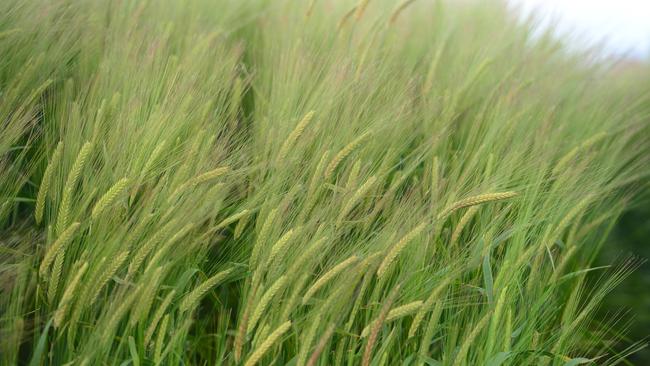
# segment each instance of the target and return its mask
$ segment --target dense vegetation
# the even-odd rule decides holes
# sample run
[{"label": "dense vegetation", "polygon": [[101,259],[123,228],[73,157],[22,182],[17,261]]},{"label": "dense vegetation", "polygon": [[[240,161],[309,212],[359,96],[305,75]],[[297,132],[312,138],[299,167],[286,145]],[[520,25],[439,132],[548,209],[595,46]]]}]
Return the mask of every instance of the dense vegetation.
[{"label": "dense vegetation", "polygon": [[6,0],[0,4],[0,364],[97,365],[201,364],[350,365],[548,365],[615,364],[644,345],[633,341],[621,342],[627,316],[598,315],[599,304],[641,261],[624,257],[612,266],[596,266],[595,261],[618,217],[647,191],[650,168],[650,77],[645,70],[623,70],[585,50],[570,50],[550,33],[536,32],[533,19],[522,23],[500,2],[373,1],[161,0]]}]

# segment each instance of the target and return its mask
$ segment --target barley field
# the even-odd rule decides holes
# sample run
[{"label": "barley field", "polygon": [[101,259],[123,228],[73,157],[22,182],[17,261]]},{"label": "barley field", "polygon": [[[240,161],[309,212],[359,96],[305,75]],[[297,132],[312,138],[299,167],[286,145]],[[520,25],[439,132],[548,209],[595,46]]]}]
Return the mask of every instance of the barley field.
[{"label": "barley field", "polygon": [[619,217],[647,202],[650,185],[650,66],[599,57],[596,49],[570,47],[551,30],[539,31],[535,17],[522,20],[501,1],[367,0],[0,0],[0,365],[405,365],[453,366],[474,365],[627,365],[648,340],[626,335],[635,314],[604,311],[601,305],[645,260],[635,256],[601,257],[603,246],[616,251]]}]

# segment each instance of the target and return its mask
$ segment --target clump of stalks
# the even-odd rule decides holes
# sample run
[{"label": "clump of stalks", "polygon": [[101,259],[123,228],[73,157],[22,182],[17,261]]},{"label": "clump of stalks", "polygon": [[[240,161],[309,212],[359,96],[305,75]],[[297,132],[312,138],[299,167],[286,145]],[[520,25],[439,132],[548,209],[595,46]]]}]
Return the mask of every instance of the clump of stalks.
[{"label": "clump of stalks", "polygon": [[615,320],[597,318],[598,303],[640,263],[631,259],[618,266],[595,267],[594,262],[618,216],[640,202],[650,171],[650,67],[619,70],[605,61],[567,48],[550,34],[539,37],[534,20],[520,21],[499,2],[339,0],[333,1],[222,1],[217,12],[210,0],[148,2],[9,0],[0,2],[0,274],[0,364],[89,365],[271,364],[324,365],[492,365],[617,364],[644,345],[628,342]]}]

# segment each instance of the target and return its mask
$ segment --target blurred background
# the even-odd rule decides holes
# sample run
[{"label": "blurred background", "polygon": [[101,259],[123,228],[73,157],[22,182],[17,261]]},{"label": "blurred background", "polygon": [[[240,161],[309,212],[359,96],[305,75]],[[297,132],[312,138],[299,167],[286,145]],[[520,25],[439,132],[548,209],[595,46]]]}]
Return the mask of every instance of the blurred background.
[{"label": "blurred background", "polygon": [[[561,38],[567,40],[567,45],[581,49],[593,47],[599,56],[620,59],[620,64],[627,68],[650,68],[650,0],[508,0],[509,4],[524,18],[534,13],[537,18],[541,28],[553,26]],[[611,316],[626,310],[631,318],[629,330],[625,339],[612,347],[619,350],[623,349],[636,341],[650,340],[650,263],[646,262],[625,281],[608,296],[600,312],[600,316]],[[650,260],[650,181],[644,187],[646,194],[642,204],[625,213],[619,221],[604,248],[596,266],[617,263],[632,256]],[[645,348],[628,359],[635,365],[650,365],[650,348]],[[650,84],[646,90],[650,94]]]}]

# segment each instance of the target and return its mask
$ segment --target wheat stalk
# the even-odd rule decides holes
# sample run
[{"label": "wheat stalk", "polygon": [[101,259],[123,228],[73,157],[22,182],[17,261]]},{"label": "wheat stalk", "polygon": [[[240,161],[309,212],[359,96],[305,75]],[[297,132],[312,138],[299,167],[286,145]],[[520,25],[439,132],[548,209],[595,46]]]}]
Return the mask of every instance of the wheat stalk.
[{"label": "wheat stalk", "polygon": [[46,273],[47,269],[56,256],[63,248],[69,244],[80,225],[80,223],[76,222],[72,224],[64,231],[60,235],[47,251],[40,265],[39,270],[40,275],[42,276]]},{"label": "wheat stalk", "polygon": [[311,321],[311,325],[307,331],[305,338],[303,342],[301,342],[301,345],[297,358],[296,366],[304,366],[307,361],[307,354],[315,337],[321,321],[322,317],[320,313],[318,313],[315,318],[315,319]]},{"label": "wheat stalk", "polygon": [[54,327],[60,327],[63,322],[69,306],[70,302],[71,302],[81,278],[84,274],[88,267],[88,263],[84,262],[80,269],[77,272],[66,288],[60,301],[57,309],[54,316]]},{"label": "wheat stalk", "polygon": [[404,0],[393,12],[389,20],[389,25],[390,25],[394,24],[399,16],[408,6],[414,2],[416,1],[414,0]]},{"label": "wheat stalk", "polygon": [[53,176],[54,171],[58,164],[61,158],[63,149],[63,141],[59,141],[55,150],[47,166],[40,184],[37,196],[35,207],[35,220],[37,224],[41,223],[44,211],[45,200],[48,194],[51,183]]},{"label": "wheat stalk", "polygon": [[[422,307],[423,303],[422,301],[418,300],[395,308],[390,310],[385,319],[383,323],[387,323],[392,321],[406,316],[411,314],[417,311]],[[366,326],[362,332],[361,337],[365,338],[367,336],[371,326]]]},{"label": "wheat stalk", "polygon": [[99,200],[94,207],[91,214],[91,218],[95,220],[109,207],[114,203],[117,198],[125,192],[127,187],[130,182],[128,178],[122,178],[111,187]]},{"label": "wheat stalk", "polygon": [[452,247],[454,246],[461,234],[464,228],[471,219],[476,213],[478,210],[479,206],[473,206],[464,214],[453,232],[451,237],[449,246]]},{"label": "wheat stalk", "polygon": [[303,305],[307,303],[316,292],[324,286],[336,276],[343,271],[348,267],[358,261],[360,257],[353,255],[335,266],[323,275],[308,289],[303,297],[302,302]]},{"label": "wheat stalk", "polygon": [[417,226],[403,237],[399,242],[393,246],[380,265],[377,271],[377,276],[382,277],[403,249],[416,237],[427,227],[427,223],[423,222]]},{"label": "wheat stalk", "polygon": [[341,211],[337,220],[337,226],[340,226],[343,220],[366,194],[370,189],[372,189],[376,181],[377,180],[375,176],[372,176],[361,186],[347,202]]},{"label": "wheat stalk", "polygon": [[159,365],[162,360],[162,356],[161,358],[163,345],[165,335],[166,335],[170,317],[169,314],[166,314],[161,324],[160,328],[158,332],[154,350],[154,361]]},{"label": "wheat stalk", "polygon": [[369,3],[369,0],[360,0],[357,6],[356,13],[355,11],[355,16],[356,20],[359,20],[363,15]]},{"label": "wheat stalk", "polygon": [[329,340],[333,334],[335,329],[335,324],[330,324],[330,325],[325,332],[321,338],[321,339],[315,348],[306,366],[315,366],[320,355],[323,351]]},{"label": "wheat stalk", "polygon": [[279,339],[285,332],[289,330],[292,324],[291,321],[287,321],[281,325],[268,336],[256,350],[252,353],[250,357],[246,362],[244,366],[253,366],[257,364],[260,360],[266,353]]},{"label": "wheat stalk", "polygon": [[58,283],[61,276],[62,271],[63,263],[65,259],[65,248],[62,248],[57,255],[55,259],[52,271],[48,282],[48,286],[47,297],[49,302],[52,303],[56,295],[58,287]]},{"label": "wheat stalk", "polygon": [[278,208],[274,208],[268,215],[265,220],[263,224],[251,253],[250,262],[252,268],[256,267],[259,259],[260,253],[262,246],[268,239],[269,234],[273,226],[278,210]]},{"label": "wheat stalk", "polygon": [[72,195],[74,189],[85,166],[89,156],[92,151],[93,146],[91,142],[86,142],[82,147],[68,175],[64,189],[57,219],[57,232],[62,232],[68,225]]},{"label": "wheat stalk", "polygon": [[157,327],[159,320],[164,316],[176,293],[176,290],[171,290],[164,299],[154,314],[145,333],[144,343],[145,347],[148,346],[151,339]]},{"label": "wheat stalk", "polygon": [[449,277],[444,280],[434,289],[426,300],[420,308],[413,321],[409,330],[408,335],[408,339],[414,336],[418,329],[427,312],[431,310],[432,307],[435,300],[438,299],[439,294],[445,289],[452,279],[453,278]]},{"label": "wheat stalk", "polygon": [[362,366],[369,366],[371,360],[371,356],[374,345],[376,342],[378,337],[379,331],[384,322],[397,295],[401,286],[402,285],[398,284],[391,291],[388,295],[385,302],[380,311],[379,315],[372,325],[370,333],[364,352],[362,362]]},{"label": "wheat stalk", "polygon": [[473,344],[474,340],[485,326],[490,318],[492,312],[487,312],[483,317],[476,325],[468,336],[464,340],[458,352],[454,361],[453,366],[458,366],[464,363],[467,352],[470,346]]},{"label": "wheat stalk", "polygon": [[269,304],[273,298],[284,286],[288,278],[286,274],[277,279],[274,283],[263,295],[255,309],[253,313],[250,321],[247,328],[247,334],[250,334],[254,328]]},{"label": "wheat stalk", "polygon": [[294,229],[290,229],[290,230],[286,232],[283,236],[278,239],[276,243],[272,247],[269,256],[267,260],[267,266],[271,266],[277,256],[285,250],[288,244],[289,244],[295,233]]},{"label": "wheat stalk", "polygon": [[181,302],[179,308],[181,312],[184,312],[195,307],[198,303],[201,298],[212,288],[227,278],[234,270],[233,268],[229,268],[218,273],[208,279],[200,285],[187,295]]},{"label": "wheat stalk", "polygon": [[358,147],[370,134],[368,131],[351,142],[347,145],[338,153],[334,157],[325,170],[324,179],[327,180],[330,178],[340,163]]},{"label": "wheat stalk", "polygon": [[454,203],[446,209],[441,212],[438,216],[438,220],[443,218],[455,211],[462,208],[478,205],[489,202],[498,201],[511,198],[517,196],[517,192],[511,191],[503,192],[484,194],[474,196],[458,201]]},{"label": "wheat stalk", "polygon": [[312,119],[315,113],[314,111],[309,111],[303,118],[289,135],[281,147],[279,151],[276,163],[279,163],[285,160],[286,156],[293,145],[300,137],[308,124]]},{"label": "wheat stalk", "polygon": [[110,264],[105,272],[101,274],[97,283],[95,283],[90,296],[89,297],[90,301],[87,304],[93,304],[99,295],[100,292],[105,285],[109,282],[112,277],[116,273],[127,258],[129,253],[127,249],[118,254]]},{"label": "wheat stalk", "polygon": [[243,217],[247,216],[250,212],[250,210],[246,209],[243,210],[226,218],[219,223],[214,229],[214,230],[218,230],[227,226],[236,221],[241,219]]}]

